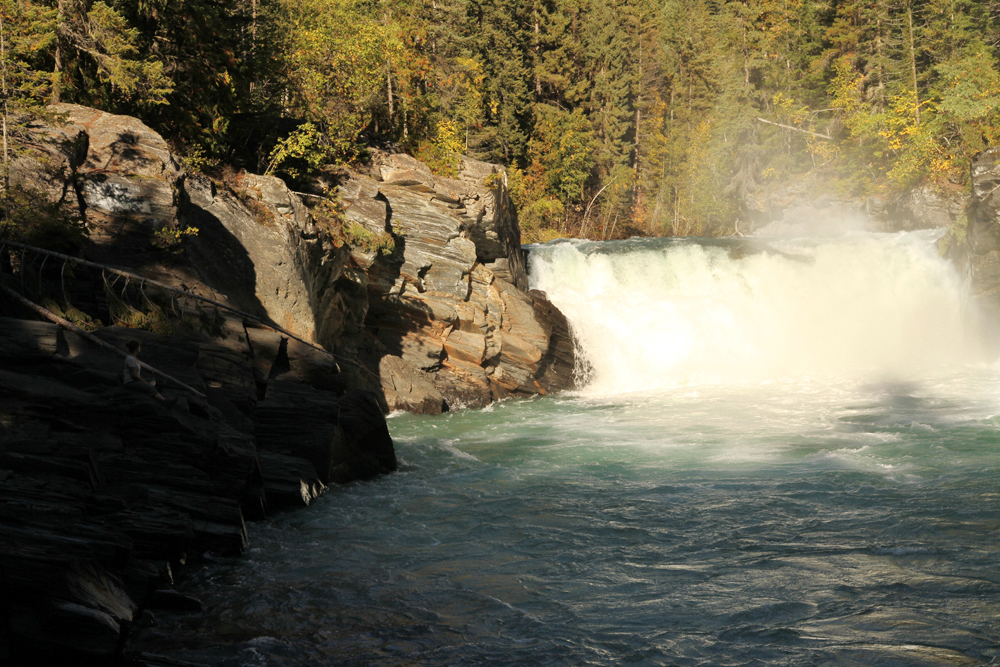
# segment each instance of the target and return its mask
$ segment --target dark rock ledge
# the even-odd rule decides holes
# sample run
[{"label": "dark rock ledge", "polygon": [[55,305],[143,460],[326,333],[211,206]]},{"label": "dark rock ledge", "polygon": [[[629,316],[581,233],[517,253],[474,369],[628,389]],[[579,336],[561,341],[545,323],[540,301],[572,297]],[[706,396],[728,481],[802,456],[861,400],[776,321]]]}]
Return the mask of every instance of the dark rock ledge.
[{"label": "dark rock ledge", "polygon": [[[200,609],[199,602],[172,591],[173,577],[181,565],[201,560],[207,554],[238,555],[248,546],[246,520],[257,520],[280,508],[306,505],[331,483],[363,479],[394,470],[397,460],[376,396],[359,390],[339,395],[302,383],[289,368],[261,368],[239,344],[152,334],[108,326],[96,334],[116,346],[133,337],[143,342],[142,360],[206,394],[205,400],[183,390],[164,387],[165,394],[180,399],[173,408],[118,386],[122,359],[49,323],[0,318],[0,665],[72,664],[76,665],[173,664],[129,651],[129,636],[137,626],[153,622],[156,614]],[[261,345],[277,335],[256,329],[251,335]],[[313,376],[322,376],[321,364],[313,366]]]}]

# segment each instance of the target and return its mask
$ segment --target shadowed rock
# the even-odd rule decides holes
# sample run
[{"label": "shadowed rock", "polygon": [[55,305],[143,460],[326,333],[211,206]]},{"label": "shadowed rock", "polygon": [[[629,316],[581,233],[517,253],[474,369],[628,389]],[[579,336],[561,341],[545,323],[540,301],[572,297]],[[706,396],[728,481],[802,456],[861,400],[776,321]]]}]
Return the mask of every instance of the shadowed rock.
[{"label": "shadowed rock", "polygon": [[[180,400],[174,408],[119,386],[123,358],[46,323],[0,318],[0,620],[5,620],[0,655],[16,664],[45,664],[57,660],[83,664],[107,664],[124,646],[141,609],[163,606],[174,569],[207,553],[236,556],[249,545],[245,518],[262,518],[268,509],[309,503],[331,483],[366,478],[395,469],[395,456],[382,413],[373,396],[355,393],[340,397],[299,382],[273,380],[264,387],[268,397],[259,403],[252,361],[229,346],[112,327],[97,331],[100,338],[118,346],[131,337],[142,341],[142,359],[210,395],[208,401],[160,380],[161,391]],[[238,415],[235,427],[226,415]]]}]

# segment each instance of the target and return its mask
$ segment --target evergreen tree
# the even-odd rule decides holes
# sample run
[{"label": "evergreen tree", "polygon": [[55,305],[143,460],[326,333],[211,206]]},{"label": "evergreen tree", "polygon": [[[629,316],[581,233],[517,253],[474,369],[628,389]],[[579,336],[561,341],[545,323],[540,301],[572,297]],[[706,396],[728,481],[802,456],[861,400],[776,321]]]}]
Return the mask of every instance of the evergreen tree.
[{"label": "evergreen tree", "polygon": [[482,64],[484,105],[483,127],[471,141],[470,150],[484,157],[508,164],[524,164],[531,123],[531,62],[530,49],[532,40],[530,8],[521,0],[506,2],[498,0],[467,0],[466,32],[472,56]]}]

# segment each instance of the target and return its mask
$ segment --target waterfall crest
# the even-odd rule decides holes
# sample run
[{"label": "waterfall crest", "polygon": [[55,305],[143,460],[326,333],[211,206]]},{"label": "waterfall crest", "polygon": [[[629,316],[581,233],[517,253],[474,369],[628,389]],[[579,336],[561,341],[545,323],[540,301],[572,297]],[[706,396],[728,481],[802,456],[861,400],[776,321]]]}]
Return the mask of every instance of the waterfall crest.
[{"label": "waterfall crest", "polygon": [[532,248],[529,256],[531,287],[545,291],[571,322],[589,393],[611,394],[688,385],[757,382],[807,376],[826,376],[867,380],[904,380],[943,366],[970,362],[982,355],[977,317],[962,280],[951,264],[937,255],[934,232],[890,234],[851,234],[831,239],[753,240],[638,239],[620,242],[561,242]]}]

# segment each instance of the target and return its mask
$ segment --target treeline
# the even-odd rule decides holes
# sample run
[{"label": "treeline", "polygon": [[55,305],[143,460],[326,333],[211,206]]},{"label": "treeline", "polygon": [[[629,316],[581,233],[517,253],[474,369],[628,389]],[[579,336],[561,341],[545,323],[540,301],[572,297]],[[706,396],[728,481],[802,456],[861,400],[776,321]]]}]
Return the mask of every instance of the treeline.
[{"label": "treeline", "polygon": [[729,233],[740,216],[740,202],[777,182],[807,176],[839,195],[890,194],[920,182],[963,184],[971,154],[997,142],[1000,131],[1000,71],[997,58],[999,0],[243,0],[1,0],[4,101],[12,114],[62,100],[138,115],[173,141],[192,167],[210,169],[223,163],[298,180],[327,165],[364,160],[368,145],[399,146],[446,174],[454,171],[459,153],[504,163],[521,210],[521,224],[529,241],[569,235],[608,238],[635,234],[676,235]]}]

